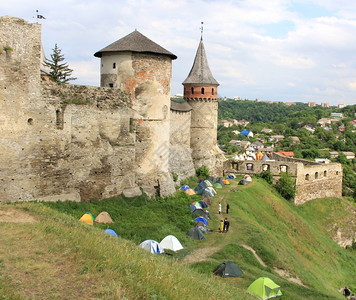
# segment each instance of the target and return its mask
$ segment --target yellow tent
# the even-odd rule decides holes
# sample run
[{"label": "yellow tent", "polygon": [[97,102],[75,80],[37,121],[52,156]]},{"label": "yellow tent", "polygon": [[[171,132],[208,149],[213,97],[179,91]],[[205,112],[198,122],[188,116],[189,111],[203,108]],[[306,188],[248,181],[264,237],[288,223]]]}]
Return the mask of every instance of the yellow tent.
[{"label": "yellow tent", "polygon": [[258,151],[257,155],[256,153],[256,158],[257,160],[261,160],[264,155],[263,155],[261,151]]},{"label": "yellow tent", "polygon": [[191,195],[195,195],[196,194],[194,190],[193,189],[189,189],[185,191],[187,193],[185,194]]},{"label": "yellow tent", "polygon": [[90,213],[86,212],[88,213],[83,214],[81,218],[79,219],[80,221],[89,225],[94,225],[94,218],[91,213]]}]

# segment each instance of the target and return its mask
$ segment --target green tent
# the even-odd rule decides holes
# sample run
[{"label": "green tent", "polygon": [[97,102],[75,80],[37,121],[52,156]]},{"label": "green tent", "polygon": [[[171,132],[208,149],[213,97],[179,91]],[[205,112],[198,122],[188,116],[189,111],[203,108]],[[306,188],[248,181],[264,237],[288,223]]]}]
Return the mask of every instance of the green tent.
[{"label": "green tent", "polygon": [[259,299],[263,300],[268,299],[279,296],[283,296],[280,290],[280,287],[267,277],[261,277],[257,279],[252,283],[251,283],[247,290],[247,293],[258,298]]},{"label": "green tent", "polygon": [[212,186],[216,189],[218,189],[222,188],[222,185],[220,183],[216,183]]},{"label": "green tent", "polygon": [[206,240],[206,238],[202,231],[198,228],[196,227],[194,227],[190,229],[186,236],[189,237],[190,237],[196,240]]},{"label": "green tent", "polygon": [[220,276],[224,278],[229,277],[238,277],[242,275],[242,272],[240,268],[235,264],[231,261],[226,261],[222,263],[214,269],[213,274],[216,275]]}]

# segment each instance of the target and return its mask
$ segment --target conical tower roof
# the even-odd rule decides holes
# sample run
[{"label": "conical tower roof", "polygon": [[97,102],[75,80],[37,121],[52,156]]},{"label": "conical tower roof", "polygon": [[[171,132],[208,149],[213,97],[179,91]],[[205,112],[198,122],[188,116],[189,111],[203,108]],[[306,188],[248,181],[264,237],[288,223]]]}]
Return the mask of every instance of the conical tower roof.
[{"label": "conical tower roof", "polygon": [[204,46],[203,41],[203,39],[201,38],[197,52],[195,58],[192,68],[187,78],[184,80],[183,85],[213,85],[218,86],[219,84],[214,78],[210,70],[208,63]]},{"label": "conical tower roof", "polygon": [[128,51],[132,52],[149,53],[168,55],[172,59],[176,59],[177,56],[165,49],[148,38],[136,30],[131,33],[102,49],[94,54],[95,57],[102,57],[102,53],[115,52],[124,52]]}]

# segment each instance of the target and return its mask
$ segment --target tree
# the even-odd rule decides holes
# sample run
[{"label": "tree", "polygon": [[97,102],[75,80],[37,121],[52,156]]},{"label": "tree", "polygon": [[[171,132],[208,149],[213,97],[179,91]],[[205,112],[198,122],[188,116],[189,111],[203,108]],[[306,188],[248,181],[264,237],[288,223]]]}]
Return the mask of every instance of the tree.
[{"label": "tree", "polygon": [[48,67],[51,71],[45,74],[50,77],[50,79],[57,83],[67,83],[67,82],[72,80],[76,80],[78,78],[70,77],[73,71],[73,70],[69,68],[68,64],[64,61],[65,59],[63,54],[61,54],[61,49],[55,43],[55,46],[51,55],[51,59],[47,59],[47,57],[44,63],[44,65]]},{"label": "tree", "polygon": [[283,197],[288,200],[290,200],[294,199],[296,190],[294,182],[290,174],[288,173],[281,173],[280,179],[277,182],[275,186],[275,187],[277,190],[281,195]]}]

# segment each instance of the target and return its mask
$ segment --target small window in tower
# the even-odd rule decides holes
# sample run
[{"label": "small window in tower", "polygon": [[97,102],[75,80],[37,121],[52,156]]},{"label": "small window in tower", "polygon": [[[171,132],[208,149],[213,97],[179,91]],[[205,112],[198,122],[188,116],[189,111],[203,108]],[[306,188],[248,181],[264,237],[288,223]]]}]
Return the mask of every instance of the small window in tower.
[{"label": "small window in tower", "polygon": [[56,123],[57,129],[63,129],[63,111],[62,111],[58,109],[56,111]]},{"label": "small window in tower", "polygon": [[116,63],[114,61],[113,65],[113,69],[116,69]]},{"label": "small window in tower", "polygon": [[33,125],[33,121],[34,122],[32,118],[29,118],[27,122],[29,126],[30,125]]},{"label": "small window in tower", "polygon": [[192,86],[191,91],[191,93],[194,94],[194,88]]},{"label": "small window in tower", "polygon": [[109,87],[112,88],[114,87],[114,84],[113,83],[109,83]]},{"label": "small window in tower", "polygon": [[214,95],[214,88],[212,88],[212,95]]},{"label": "small window in tower", "polygon": [[204,94],[204,88],[201,88],[201,94]]}]

